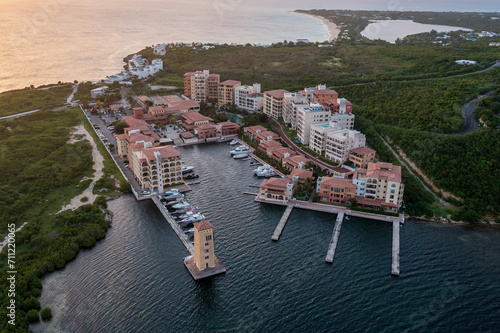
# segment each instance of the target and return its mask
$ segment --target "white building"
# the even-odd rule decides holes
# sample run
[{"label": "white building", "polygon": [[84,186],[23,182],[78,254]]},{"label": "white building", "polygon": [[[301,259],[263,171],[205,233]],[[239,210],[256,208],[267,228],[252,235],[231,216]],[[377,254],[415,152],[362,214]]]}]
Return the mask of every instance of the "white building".
[{"label": "white building", "polygon": [[310,129],[311,125],[321,123],[327,123],[330,119],[331,114],[330,110],[324,109],[320,104],[316,103],[311,103],[306,107],[298,107],[297,112],[297,136],[299,141],[303,144],[309,144],[310,134]]},{"label": "white building", "polygon": [[107,86],[103,86],[98,88],[90,90],[91,96],[93,98],[97,98],[97,97],[102,95],[107,92],[107,90],[110,88]]},{"label": "white building", "polygon": [[319,123],[311,125],[310,130],[309,148],[315,152],[321,154],[326,151],[326,143],[328,134],[334,132],[338,132],[340,129],[336,127],[336,123]]},{"label": "white building", "polygon": [[455,61],[457,64],[462,65],[476,65],[477,63],[477,61],[467,60],[459,60]]},{"label": "white building", "polygon": [[297,109],[300,107],[304,107],[308,106],[309,102],[310,102],[306,95],[301,92],[295,93],[285,93],[284,96],[283,107],[283,111],[282,115],[284,122],[288,125],[293,129],[295,129],[297,124]]},{"label": "white building", "polygon": [[327,133],[325,157],[341,164],[348,160],[350,151],[353,149],[365,146],[366,142],[366,136],[359,132],[359,131],[343,129]]},{"label": "white building", "polygon": [[354,124],[355,116],[352,112],[352,107],[351,103],[344,98],[337,98],[338,112],[333,112],[330,121],[335,122],[335,126],[341,129],[347,129],[354,130]]},{"label": "white building", "polygon": [[166,44],[164,43],[162,44],[158,44],[154,47],[153,52],[156,55],[165,55],[166,53]]},{"label": "white building", "polygon": [[136,54],[129,62],[129,71],[131,75],[135,75],[140,79],[142,79],[155,74],[159,72],[159,71],[163,69],[163,61],[160,59],[153,59],[150,65],[146,65],[146,60],[141,57],[140,55]]},{"label": "white building", "polygon": [[261,85],[258,83],[256,83],[251,86],[245,85],[239,86],[235,88],[235,105],[238,107],[243,109],[256,111],[262,108],[263,94],[261,94]]}]

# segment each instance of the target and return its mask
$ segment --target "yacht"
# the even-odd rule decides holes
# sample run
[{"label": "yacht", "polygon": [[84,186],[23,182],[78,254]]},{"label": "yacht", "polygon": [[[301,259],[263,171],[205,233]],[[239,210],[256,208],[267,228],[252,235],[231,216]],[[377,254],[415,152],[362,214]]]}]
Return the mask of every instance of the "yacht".
[{"label": "yacht", "polygon": [[244,146],[240,146],[236,148],[235,149],[230,151],[230,154],[233,155],[249,152],[251,150],[248,147]]},{"label": "yacht", "polygon": [[233,159],[240,159],[248,157],[248,154],[246,153],[241,153],[233,155]]},{"label": "yacht", "polygon": [[183,174],[186,173],[188,173],[194,170],[194,167],[192,166],[182,166],[181,170]]},{"label": "yacht", "polygon": [[184,209],[192,206],[191,205],[190,203],[186,201],[181,201],[183,202],[180,202],[172,206],[172,208],[177,209]]},{"label": "yacht", "polygon": [[263,164],[263,165],[258,167],[258,168],[253,170],[254,174],[258,174],[256,173],[261,172],[263,171],[272,169],[270,165],[268,164]]},{"label": "yacht", "polygon": [[164,195],[163,200],[169,201],[172,201],[182,199],[184,198],[184,195],[180,193],[176,193],[178,194],[168,195],[170,196],[165,196]]},{"label": "yacht", "polygon": [[229,144],[230,145],[237,145],[239,142],[238,141],[233,139]]},{"label": "yacht", "polygon": [[173,188],[169,190],[164,193],[163,197],[169,196],[171,195],[178,194],[179,192],[179,190],[175,188]]},{"label": "yacht", "polygon": [[272,169],[265,169],[267,170],[262,170],[255,173],[256,176],[259,177],[272,177],[277,175],[277,173]]},{"label": "yacht", "polygon": [[180,215],[184,214],[188,212],[196,211],[199,208],[197,207],[186,207],[188,208],[180,209],[175,210],[177,211],[172,212],[172,214],[176,214]]}]

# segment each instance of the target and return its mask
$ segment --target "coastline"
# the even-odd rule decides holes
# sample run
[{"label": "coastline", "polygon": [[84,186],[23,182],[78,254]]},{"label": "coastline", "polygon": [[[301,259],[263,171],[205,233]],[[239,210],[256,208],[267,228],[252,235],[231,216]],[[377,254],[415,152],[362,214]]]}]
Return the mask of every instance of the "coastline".
[{"label": "coastline", "polygon": [[326,27],[327,28],[329,37],[328,36],[328,41],[331,42],[334,40],[338,39],[338,35],[339,36],[341,31],[340,30],[336,24],[321,16],[297,11],[297,13],[308,15],[320,20]]}]

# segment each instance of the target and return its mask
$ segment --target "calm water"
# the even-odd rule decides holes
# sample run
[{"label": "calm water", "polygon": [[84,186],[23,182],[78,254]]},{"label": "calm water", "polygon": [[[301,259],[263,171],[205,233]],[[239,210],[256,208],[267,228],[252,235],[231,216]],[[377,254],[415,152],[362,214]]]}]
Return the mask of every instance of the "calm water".
[{"label": "calm water", "polygon": [[498,11],[498,1],[486,0],[472,2],[460,1],[403,0],[399,1],[375,0],[313,0],[309,1],[289,0],[146,0],[142,1],[122,0],[99,1],[95,0],[1,0],[0,5],[0,92],[7,90],[61,81],[86,80],[98,80],[122,70],[122,58],[149,45],[166,42],[210,42],[267,43],[305,38],[315,41],[322,41],[328,38],[327,30],[318,19],[291,12],[296,9],[330,8],[335,9],[417,10]]},{"label": "calm water", "polygon": [[44,279],[41,304],[52,308],[54,317],[51,322],[33,326],[35,332],[329,332],[495,332],[500,326],[500,230],[493,228],[477,228],[408,223],[401,229],[401,277],[390,277],[392,226],[387,223],[353,219],[343,225],[335,259],[332,265],[324,262],[334,223],[334,215],[297,210],[293,212],[279,241],[271,242],[271,236],[285,208],[254,203],[244,191],[256,191],[247,185],[261,183],[250,174],[253,167],[245,161],[230,159],[228,152],[231,146],[220,144],[180,149],[187,164],[194,165],[202,181],[188,195],[191,202],[199,206],[215,228],[216,253],[227,269],[227,274],[195,283],[181,261],[188,253],[152,202],[138,202],[129,194],[109,203],[110,209],[115,213],[112,226],[106,238],[90,250],[84,251],[62,271],[51,274]]},{"label": "calm water", "polygon": [[393,43],[395,42],[397,38],[403,39],[405,36],[419,33],[428,32],[432,30],[439,32],[445,32],[461,30],[471,31],[468,28],[457,27],[438,25],[417,23],[410,20],[375,20],[366,27],[361,33],[364,36],[370,39],[381,39]]}]

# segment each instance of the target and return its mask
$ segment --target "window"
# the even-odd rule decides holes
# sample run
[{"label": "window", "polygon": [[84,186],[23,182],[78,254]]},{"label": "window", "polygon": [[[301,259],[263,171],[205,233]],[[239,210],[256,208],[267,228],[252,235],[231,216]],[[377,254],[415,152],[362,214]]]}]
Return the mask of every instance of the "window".
[{"label": "window", "polygon": [[392,184],[391,187],[395,188],[397,186],[394,184]]},{"label": "window", "polygon": [[[390,199],[394,199],[394,195],[390,195]],[[392,201],[391,200],[391,202],[392,202]]]},{"label": "window", "polygon": [[210,256],[205,256],[205,260],[206,258],[208,261],[209,257]]},{"label": "window", "polygon": [[394,194],[395,192],[394,188],[393,190],[392,188],[391,193]]},{"label": "window", "polygon": [[204,252],[204,253],[208,253],[209,251],[209,249],[205,249]]},{"label": "window", "polygon": [[212,235],[208,235],[205,237],[206,241],[208,241],[212,240]]},{"label": "window", "polygon": [[208,246],[209,246],[209,243],[207,242],[203,245]]}]

